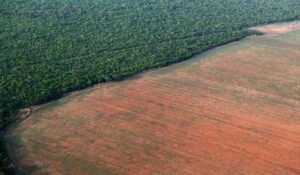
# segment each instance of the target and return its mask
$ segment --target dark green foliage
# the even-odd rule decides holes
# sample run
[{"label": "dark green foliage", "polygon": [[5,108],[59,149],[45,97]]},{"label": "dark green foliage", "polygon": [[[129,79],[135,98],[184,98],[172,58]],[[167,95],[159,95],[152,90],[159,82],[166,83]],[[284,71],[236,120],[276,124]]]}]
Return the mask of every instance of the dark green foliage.
[{"label": "dark green foliage", "polygon": [[241,38],[251,34],[247,27],[263,23],[296,19],[300,18],[300,0],[294,0],[84,0],[0,0],[0,125],[3,126],[13,120],[16,109],[45,102],[59,97],[68,92],[87,87],[93,84],[120,79],[149,68],[162,66],[188,58],[197,53]]}]

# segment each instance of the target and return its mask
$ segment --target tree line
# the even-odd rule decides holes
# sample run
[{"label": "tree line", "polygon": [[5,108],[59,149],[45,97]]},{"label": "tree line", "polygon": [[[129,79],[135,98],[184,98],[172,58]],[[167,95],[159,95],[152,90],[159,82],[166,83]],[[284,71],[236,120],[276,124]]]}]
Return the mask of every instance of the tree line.
[{"label": "tree line", "polygon": [[121,79],[150,68],[163,66],[186,59],[205,50],[236,40],[255,33],[246,28],[259,24],[300,19],[300,0],[265,0],[261,1],[251,0],[121,0],[43,0],[0,0],[0,127],[2,128],[14,121],[17,109],[43,103],[60,97],[68,92],[85,88],[94,84]]}]

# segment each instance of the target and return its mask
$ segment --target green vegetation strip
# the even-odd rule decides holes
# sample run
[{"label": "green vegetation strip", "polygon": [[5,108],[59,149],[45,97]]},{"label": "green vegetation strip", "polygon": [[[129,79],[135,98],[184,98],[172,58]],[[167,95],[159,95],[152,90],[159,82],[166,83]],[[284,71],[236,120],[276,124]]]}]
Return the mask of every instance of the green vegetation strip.
[{"label": "green vegetation strip", "polygon": [[282,21],[286,21],[300,18],[300,0],[265,0],[261,1],[251,0],[145,0],[42,0],[0,0],[0,124],[1,128],[15,120],[16,109],[42,103],[60,97],[64,94],[73,90],[82,89],[94,84],[108,81],[117,80],[153,67],[163,66],[186,59],[205,50],[254,34],[246,28],[254,25]]}]

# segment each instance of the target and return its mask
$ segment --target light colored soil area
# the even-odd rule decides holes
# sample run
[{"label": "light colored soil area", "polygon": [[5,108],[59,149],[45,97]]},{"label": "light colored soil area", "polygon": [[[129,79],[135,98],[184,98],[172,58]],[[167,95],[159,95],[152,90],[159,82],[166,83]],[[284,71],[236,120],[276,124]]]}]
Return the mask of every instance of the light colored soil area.
[{"label": "light colored soil area", "polygon": [[294,22],[278,23],[268,25],[264,25],[251,28],[251,29],[260,31],[261,32],[267,35],[276,35],[286,33],[293,31],[300,30],[300,21],[292,21]]},{"label": "light colored soil area", "polygon": [[300,175],[300,31],[281,35],[251,38],[220,47],[212,50],[185,62],[146,73],[132,79],[90,89],[68,96],[57,101],[42,106],[32,112],[32,116],[25,121],[10,127],[5,137],[5,142],[9,155],[22,170],[28,174],[105,175],[117,174],[140,175],[192,175],[196,174],[211,175],[227,174],[236,175],[251,174],[266,175]]}]

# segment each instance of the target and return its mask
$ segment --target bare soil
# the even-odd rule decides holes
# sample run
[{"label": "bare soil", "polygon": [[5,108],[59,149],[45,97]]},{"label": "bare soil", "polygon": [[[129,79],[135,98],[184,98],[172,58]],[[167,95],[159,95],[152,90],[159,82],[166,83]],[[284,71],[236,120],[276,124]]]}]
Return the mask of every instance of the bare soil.
[{"label": "bare soil", "polygon": [[213,174],[233,174],[240,175],[245,174],[300,175],[300,37],[300,31],[274,36],[250,38],[211,50],[190,60],[164,68],[142,74],[139,78],[126,80],[121,82],[108,84],[70,95],[55,102],[43,105],[33,111],[30,118],[11,127],[6,133],[5,142],[9,154],[18,167],[28,174],[68,174],[72,175],[91,174],[166,175]]},{"label": "bare soil", "polygon": [[293,31],[300,30],[300,21],[292,21],[294,22],[278,23],[268,25],[264,25],[251,28],[251,29],[259,31],[265,34],[266,35],[276,35],[285,33]]}]

